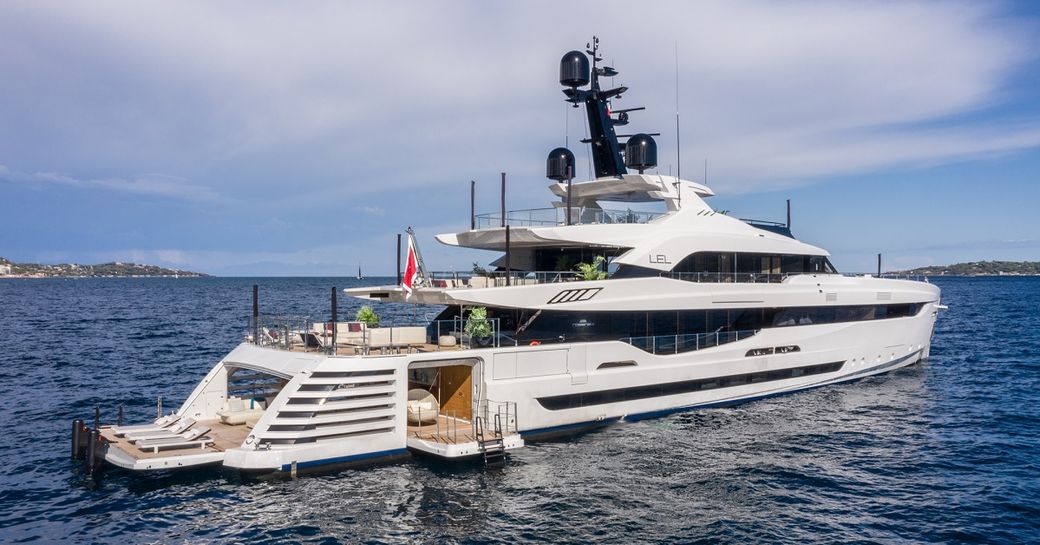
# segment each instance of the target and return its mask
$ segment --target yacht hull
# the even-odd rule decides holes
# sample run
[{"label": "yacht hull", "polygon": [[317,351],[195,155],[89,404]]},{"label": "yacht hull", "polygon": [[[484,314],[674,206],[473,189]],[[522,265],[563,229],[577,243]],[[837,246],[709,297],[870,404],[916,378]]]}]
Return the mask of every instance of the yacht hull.
[{"label": "yacht hull", "polygon": [[[521,346],[381,356],[328,356],[275,350],[242,344],[219,363],[177,412],[204,422],[216,418],[215,410],[228,393],[219,378],[231,366],[281,373],[288,381],[243,442],[212,453],[174,453],[169,459],[133,460],[124,452],[107,449],[105,459],[127,469],[166,469],[216,463],[248,473],[296,474],[399,460],[409,457],[407,398],[410,368],[466,363],[473,366],[472,392],[475,406],[483,401],[516,403],[510,417],[523,439],[539,439],[576,433],[599,426],[656,417],[682,411],[738,405],[750,401],[867,377],[908,366],[927,358],[938,305],[928,302],[916,316],[895,319],[764,329],[749,338],[689,352],[654,354],[620,341]],[[761,348],[798,347],[790,352],[755,355]]]}]

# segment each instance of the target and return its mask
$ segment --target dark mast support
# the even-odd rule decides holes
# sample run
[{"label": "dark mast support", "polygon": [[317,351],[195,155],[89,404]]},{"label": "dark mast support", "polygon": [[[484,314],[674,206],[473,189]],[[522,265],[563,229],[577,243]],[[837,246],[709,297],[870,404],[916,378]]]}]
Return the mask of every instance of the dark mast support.
[{"label": "dark mast support", "polygon": [[475,181],[471,179],[470,194],[471,216],[471,230],[476,230],[475,211]]},{"label": "dark mast support", "polygon": [[[582,142],[591,144],[591,151],[596,177],[619,176],[626,174],[627,170],[621,154],[621,148],[614,127],[616,121],[609,116],[608,100],[619,97],[628,89],[624,86],[605,90],[601,89],[598,77],[613,77],[619,73],[610,66],[599,67],[598,63],[603,60],[598,54],[598,38],[594,37],[586,52],[592,57],[591,76],[591,87],[587,90],[577,89],[590,82],[589,59],[579,51],[572,51],[566,54],[561,62],[561,83],[569,88],[562,91],[577,108],[579,103],[585,103],[590,131],[590,138]],[[618,122],[627,122],[627,113]]]},{"label": "dark mast support", "polygon": [[787,198],[786,203],[787,214],[786,219],[786,225],[789,230],[791,226],[791,200]]},{"label": "dark mast support", "polygon": [[878,252],[877,257],[877,276],[881,278],[882,270],[882,254]]},{"label": "dark mast support", "polygon": [[501,176],[501,227],[506,227],[506,199],[505,195],[506,187],[506,173],[502,171]]},{"label": "dark mast support", "polygon": [[505,260],[506,286],[511,286],[511,252],[510,229],[509,225],[505,225]]},{"label": "dark mast support", "polygon": [[572,225],[572,177],[573,179],[572,169],[569,165],[567,168],[567,195],[566,218],[566,225]]},{"label": "dark mast support", "polygon": [[399,232],[397,235],[397,259],[396,257],[397,265],[397,275],[396,273],[397,284],[401,284],[401,255],[402,237]]}]

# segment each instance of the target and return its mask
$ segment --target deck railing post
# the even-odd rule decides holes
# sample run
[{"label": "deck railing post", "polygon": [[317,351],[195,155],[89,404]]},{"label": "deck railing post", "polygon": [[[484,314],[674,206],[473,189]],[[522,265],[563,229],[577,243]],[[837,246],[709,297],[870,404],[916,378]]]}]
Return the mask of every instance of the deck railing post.
[{"label": "deck railing post", "polygon": [[253,283],[252,290],[252,322],[251,327],[254,344],[260,345],[260,334],[259,336],[260,329],[259,318],[258,295],[258,285]]},{"label": "deck railing post", "polygon": [[500,197],[501,201],[501,227],[506,227],[507,223],[506,218],[506,200],[505,196],[506,186],[506,173],[502,171],[501,176],[501,193]]},{"label": "deck railing post", "polygon": [[98,445],[100,441],[100,434],[99,430],[95,429],[89,432],[87,452],[87,459],[88,471],[92,476],[98,464],[97,455]]},{"label": "deck railing post", "polygon": [[83,431],[85,426],[83,420],[79,419],[73,420],[72,429],[72,459],[82,459],[82,445],[85,438]]},{"label": "deck railing post", "polygon": [[334,285],[331,289],[331,325],[332,329],[331,334],[331,347],[330,351],[331,355],[337,355],[337,323],[338,319],[337,304],[337,291]]},{"label": "deck railing post", "polygon": [[505,225],[505,264],[506,286],[511,286],[511,265],[510,260],[511,256],[510,231],[509,225]]}]

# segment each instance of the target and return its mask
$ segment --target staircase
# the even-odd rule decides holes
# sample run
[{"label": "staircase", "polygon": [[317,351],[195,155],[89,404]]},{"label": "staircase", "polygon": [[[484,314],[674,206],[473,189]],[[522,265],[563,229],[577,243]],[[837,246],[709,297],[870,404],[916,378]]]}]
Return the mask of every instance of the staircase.
[{"label": "staircase", "polygon": [[484,460],[487,467],[502,467],[506,464],[505,447],[500,415],[494,413],[493,418],[493,428],[489,430],[485,429],[485,419],[478,416],[476,419],[476,432],[478,444]]}]

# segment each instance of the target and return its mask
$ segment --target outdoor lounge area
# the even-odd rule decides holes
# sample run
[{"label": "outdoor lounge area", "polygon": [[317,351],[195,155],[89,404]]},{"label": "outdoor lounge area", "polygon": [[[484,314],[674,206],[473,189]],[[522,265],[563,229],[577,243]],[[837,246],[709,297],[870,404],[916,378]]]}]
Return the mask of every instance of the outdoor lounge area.
[{"label": "outdoor lounge area", "polygon": [[[265,318],[264,323],[258,327],[258,342],[254,342],[252,335],[247,335],[246,341],[266,347],[289,351],[333,353],[341,356],[364,355],[390,355],[421,352],[453,351],[465,348],[470,344],[470,337],[465,331],[465,322],[461,320],[435,320],[426,325],[404,325],[372,326],[362,321],[330,322],[311,322],[302,317],[292,321],[281,318]],[[497,334],[497,320],[488,319],[489,328]]]}]

